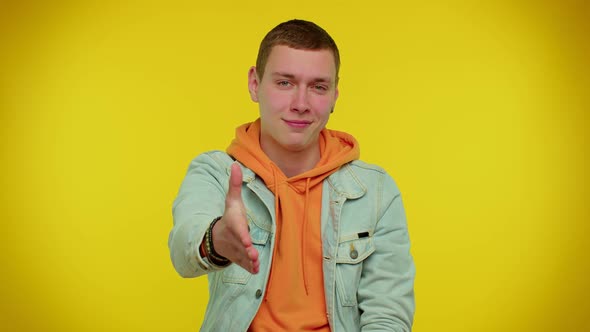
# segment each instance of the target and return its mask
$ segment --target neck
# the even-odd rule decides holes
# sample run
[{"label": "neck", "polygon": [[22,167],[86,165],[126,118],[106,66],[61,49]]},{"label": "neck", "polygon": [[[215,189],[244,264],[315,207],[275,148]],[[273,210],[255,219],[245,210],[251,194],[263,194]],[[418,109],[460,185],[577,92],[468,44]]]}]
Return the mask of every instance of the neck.
[{"label": "neck", "polygon": [[308,148],[301,151],[288,151],[270,144],[265,144],[261,140],[261,148],[267,155],[281,170],[288,178],[296,176],[312,169],[313,169],[320,159],[320,152],[319,145],[315,144]]}]

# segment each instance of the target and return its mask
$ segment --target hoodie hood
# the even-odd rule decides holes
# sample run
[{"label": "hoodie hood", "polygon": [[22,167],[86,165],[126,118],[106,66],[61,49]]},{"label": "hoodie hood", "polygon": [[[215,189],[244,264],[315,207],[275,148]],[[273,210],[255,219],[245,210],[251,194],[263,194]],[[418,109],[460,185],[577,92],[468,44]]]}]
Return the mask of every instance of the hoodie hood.
[{"label": "hoodie hood", "polygon": [[360,152],[358,143],[353,136],[343,132],[325,129],[320,132],[319,140],[321,157],[318,163],[313,169],[288,179],[274,162],[264,153],[260,145],[260,118],[254,122],[245,124],[236,129],[236,136],[226,151],[247,167],[254,171],[265,183],[270,190],[276,195],[277,184],[285,182],[299,193],[303,193],[308,185],[312,187],[318,184],[344,164],[359,158]]}]

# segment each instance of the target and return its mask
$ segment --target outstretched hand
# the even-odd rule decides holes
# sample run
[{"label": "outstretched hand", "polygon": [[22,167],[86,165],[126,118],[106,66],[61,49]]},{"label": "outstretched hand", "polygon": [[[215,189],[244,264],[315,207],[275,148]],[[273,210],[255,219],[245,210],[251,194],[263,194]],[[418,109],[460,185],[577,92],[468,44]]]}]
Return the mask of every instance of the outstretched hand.
[{"label": "outstretched hand", "polygon": [[258,273],[260,263],[258,259],[258,251],[254,247],[249,232],[245,207],[241,197],[242,173],[240,166],[234,162],[231,167],[231,172],[229,180],[229,187],[225,203],[225,210],[223,216],[214,226],[212,231],[213,243],[216,252],[253,274]]}]

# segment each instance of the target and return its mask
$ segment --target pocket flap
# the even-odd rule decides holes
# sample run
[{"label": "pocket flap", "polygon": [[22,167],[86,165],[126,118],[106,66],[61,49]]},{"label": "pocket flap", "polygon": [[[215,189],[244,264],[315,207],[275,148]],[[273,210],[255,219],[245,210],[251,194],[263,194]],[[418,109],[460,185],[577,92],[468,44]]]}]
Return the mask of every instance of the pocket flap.
[{"label": "pocket flap", "polygon": [[338,243],[338,249],[336,259],[336,263],[356,264],[362,261],[375,251],[375,248],[372,235],[367,237],[359,238]]}]

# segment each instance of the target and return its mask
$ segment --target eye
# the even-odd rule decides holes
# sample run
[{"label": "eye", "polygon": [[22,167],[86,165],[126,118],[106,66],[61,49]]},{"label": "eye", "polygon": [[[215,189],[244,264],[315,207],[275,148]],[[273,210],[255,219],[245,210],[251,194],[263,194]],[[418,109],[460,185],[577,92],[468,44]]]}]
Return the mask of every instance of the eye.
[{"label": "eye", "polygon": [[278,80],[276,84],[281,87],[288,87],[290,84],[290,82],[285,80],[280,80],[279,82]]},{"label": "eye", "polygon": [[313,86],[314,89],[319,92],[326,92],[328,89],[328,87],[324,85],[318,84],[317,84]]}]

